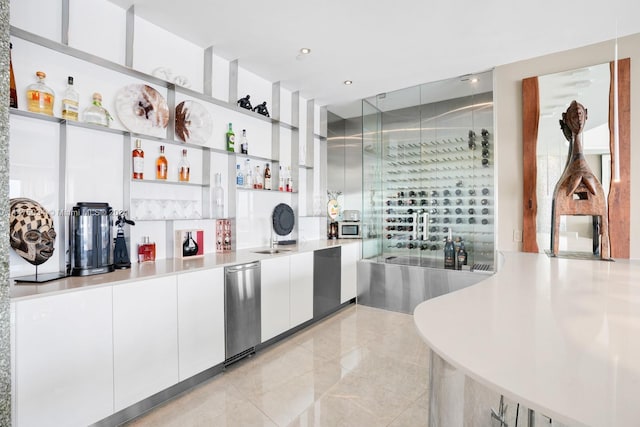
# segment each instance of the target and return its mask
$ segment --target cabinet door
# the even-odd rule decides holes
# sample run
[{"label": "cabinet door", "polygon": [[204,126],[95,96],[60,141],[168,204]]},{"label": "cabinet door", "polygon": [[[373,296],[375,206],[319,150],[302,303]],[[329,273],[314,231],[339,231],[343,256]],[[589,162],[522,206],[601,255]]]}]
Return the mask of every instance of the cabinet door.
[{"label": "cabinet door", "polygon": [[347,244],[342,246],[341,269],[341,295],[340,302],[343,303],[357,296],[357,262],[359,258],[360,249],[360,244],[356,242],[357,243]]},{"label": "cabinet door", "polygon": [[177,276],[178,290],[178,321],[179,377],[181,381],[224,361],[225,354],[224,317],[224,268],[218,268],[181,274]]},{"label": "cabinet door", "polygon": [[261,334],[263,342],[289,329],[290,320],[289,317],[290,303],[289,286],[289,276],[290,256],[282,256],[261,261]]},{"label": "cabinet door", "polygon": [[290,256],[290,329],[304,322],[313,318],[313,252],[308,252],[304,253],[296,254]]},{"label": "cabinet door", "polygon": [[115,410],[118,411],[150,396],[178,382],[177,298],[176,291],[176,276],[167,276],[138,282],[113,286],[113,315]]},{"label": "cabinet door", "polygon": [[47,425],[74,426],[89,425],[112,414],[113,408],[112,300],[112,288],[108,286],[90,290],[84,290],[15,302],[15,320],[12,330],[13,342],[15,426],[43,426]]}]

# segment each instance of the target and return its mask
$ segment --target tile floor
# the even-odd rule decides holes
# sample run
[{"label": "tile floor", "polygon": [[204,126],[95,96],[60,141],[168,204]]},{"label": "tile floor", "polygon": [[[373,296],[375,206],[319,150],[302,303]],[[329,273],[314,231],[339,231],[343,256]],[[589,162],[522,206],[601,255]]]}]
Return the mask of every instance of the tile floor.
[{"label": "tile floor", "polygon": [[267,349],[250,358],[234,364],[224,372],[129,423],[127,427],[164,426],[227,426],[231,427],[254,426],[350,426],[426,426],[428,414],[428,350],[416,332],[412,316],[358,305],[353,305]]}]

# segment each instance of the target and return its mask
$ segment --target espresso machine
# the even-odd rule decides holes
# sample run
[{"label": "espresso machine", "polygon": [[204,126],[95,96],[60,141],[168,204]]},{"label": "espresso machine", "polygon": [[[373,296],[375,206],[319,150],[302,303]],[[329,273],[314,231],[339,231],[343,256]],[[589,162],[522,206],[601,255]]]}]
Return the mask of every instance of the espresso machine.
[{"label": "espresso machine", "polygon": [[107,203],[79,202],[72,209],[70,219],[70,257],[69,274],[73,276],[83,276],[110,272],[114,270],[112,239],[111,235],[112,223],[112,209]]}]

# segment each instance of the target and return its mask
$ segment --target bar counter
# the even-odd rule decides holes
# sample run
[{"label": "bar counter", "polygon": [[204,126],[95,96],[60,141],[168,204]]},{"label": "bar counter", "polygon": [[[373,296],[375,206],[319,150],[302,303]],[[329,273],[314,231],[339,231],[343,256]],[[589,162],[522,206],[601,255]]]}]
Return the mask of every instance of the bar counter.
[{"label": "bar counter", "polygon": [[[434,353],[457,371],[488,388],[558,422],[572,426],[625,426],[640,425],[640,405],[637,397],[640,390],[640,262],[627,260],[603,261],[551,258],[543,254],[505,253],[499,272],[476,285],[421,303],[414,312],[416,326],[421,336]],[[459,414],[442,414],[448,409],[433,407],[436,392],[431,397],[432,416],[431,426],[442,424],[443,420],[461,420]],[[439,422],[433,420],[439,410]]]}]

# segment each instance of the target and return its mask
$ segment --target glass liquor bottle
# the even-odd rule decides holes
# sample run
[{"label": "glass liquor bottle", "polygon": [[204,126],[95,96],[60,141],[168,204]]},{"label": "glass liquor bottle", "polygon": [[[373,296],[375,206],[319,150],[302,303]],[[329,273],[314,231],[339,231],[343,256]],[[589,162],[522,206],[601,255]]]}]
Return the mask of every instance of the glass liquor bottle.
[{"label": "glass liquor bottle", "polygon": [[284,191],[285,183],[285,179],[283,169],[281,165],[279,167],[279,175],[278,179],[279,181],[278,190],[280,191]]},{"label": "glass liquor bottle", "polygon": [[212,199],[213,203],[213,208],[212,213],[214,218],[219,219],[224,218],[224,190],[221,183],[221,174],[216,172],[215,177],[215,185],[213,189]]},{"label": "glass liquor bottle", "polygon": [[290,166],[287,167],[286,182],[286,191],[289,192],[293,192],[293,180],[291,174],[291,170]]},{"label": "glass liquor bottle", "polygon": [[155,243],[150,242],[149,236],[143,236],[143,243],[138,245],[138,262],[143,263],[141,262],[155,261],[156,253],[156,247]]},{"label": "glass liquor bottle", "polygon": [[240,143],[241,153],[244,154],[248,154],[248,140],[246,136],[246,131],[244,128],[242,131],[241,145]]},{"label": "glass liquor bottle", "polygon": [[263,176],[259,165],[257,165],[255,169],[255,172],[253,177],[254,181],[253,189],[263,189],[264,182],[263,180]]},{"label": "glass liquor bottle", "polygon": [[46,73],[37,70],[36,75],[38,79],[37,83],[32,84],[27,87],[27,109],[32,112],[45,114],[53,116],[53,107],[55,96],[54,91],[45,84]]},{"label": "glass liquor bottle", "polygon": [[166,180],[168,173],[168,162],[164,154],[164,145],[160,145],[160,154],[156,161],[156,180]]},{"label": "glass liquor bottle", "polygon": [[235,135],[232,129],[232,123],[228,123],[228,130],[226,134],[226,143],[227,151],[231,152],[235,152]]},{"label": "glass liquor bottle", "polygon": [[244,174],[241,169],[240,166],[240,164],[237,164],[236,167],[236,185],[239,187],[243,187],[244,185]]},{"label": "glass liquor bottle", "polygon": [[271,190],[271,184],[272,186],[271,177],[271,170],[269,164],[270,163],[266,163],[264,174],[264,189],[267,190]]},{"label": "glass liquor bottle", "polygon": [[194,239],[193,240],[192,232],[188,231],[182,246],[182,252],[183,256],[192,256],[198,254],[198,245]]},{"label": "glass liquor bottle", "polygon": [[182,157],[178,165],[179,181],[182,182],[189,182],[190,176],[190,165],[187,159],[187,150],[183,148],[182,153]]},{"label": "glass liquor bottle", "polygon": [[108,111],[102,106],[102,98],[101,94],[96,92],[92,96],[92,104],[86,108],[83,112],[84,122],[107,127],[109,126],[109,122],[112,118]]},{"label": "glass liquor bottle", "polygon": [[12,45],[10,42],[10,107],[14,108],[18,108],[18,105],[17,92],[14,74],[12,63],[11,54]]},{"label": "glass liquor bottle", "polygon": [[143,180],[144,164],[144,152],[141,147],[141,140],[136,138],[135,144],[135,148],[132,152],[132,168],[133,172],[132,175],[133,179],[138,179]]},{"label": "glass liquor bottle", "polygon": [[253,188],[253,176],[250,163],[250,159],[246,159],[245,164],[245,170],[244,187],[247,188]]},{"label": "glass liquor bottle", "polygon": [[62,108],[61,115],[63,119],[77,121],[78,119],[79,107],[78,109],[79,101],[79,96],[77,92],[73,86],[74,82],[74,78],[72,76],[68,76],[68,84],[66,89],[62,97]]}]

